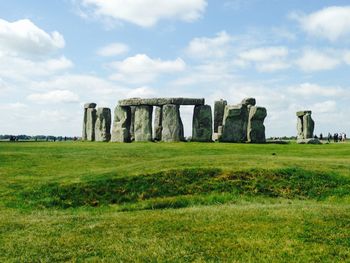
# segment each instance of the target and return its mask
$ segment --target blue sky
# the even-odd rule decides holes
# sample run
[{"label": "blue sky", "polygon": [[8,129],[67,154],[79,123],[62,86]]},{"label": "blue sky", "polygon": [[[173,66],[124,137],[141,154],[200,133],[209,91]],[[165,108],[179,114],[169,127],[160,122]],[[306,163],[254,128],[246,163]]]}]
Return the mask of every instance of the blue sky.
[{"label": "blue sky", "polygon": [[[100,106],[115,107],[119,99],[130,97],[204,97],[211,106],[214,100],[224,98],[231,104],[237,104],[245,97],[256,97],[258,105],[266,107],[268,111],[266,122],[267,136],[296,135],[296,110],[311,109],[316,125],[316,133],[350,132],[350,74],[350,6],[348,1],[250,0],[140,0],[136,1],[110,0],[62,0],[38,1],[11,0],[0,3],[0,122],[0,134],[24,134],[81,135],[82,105],[86,102],[95,102]],[[183,107],[181,112],[187,136],[191,133],[192,107]]]}]

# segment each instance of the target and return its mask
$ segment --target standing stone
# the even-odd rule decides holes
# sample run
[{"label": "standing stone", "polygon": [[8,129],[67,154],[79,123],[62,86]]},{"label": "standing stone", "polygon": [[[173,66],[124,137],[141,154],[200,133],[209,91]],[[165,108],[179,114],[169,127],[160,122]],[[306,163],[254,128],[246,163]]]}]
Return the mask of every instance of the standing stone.
[{"label": "standing stone", "polygon": [[137,106],[135,111],[134,128],[134,133],[135,141],[139,142],[142,141],[152,141],[152,117],[153,107],[151,106]]},{"label": "standing stone", "polygon": [[89,141],[95,141],[95,126],[97,117],[95,108],[88,108],[86,114],[86,140]]},{"label": "standing stone", "polygon": [[110,141],[111,137],[110,131],[111,127],[111,110],[108,108],[98,108],[97,111],[97,117],[95,127],[95,140],[101,142],[106,142]]},{"label": "standing stone", "polygon": [[225,108],[226,104],[227,106],[227,102],[228,101],[220,99],[222,100],[216,101],[214,103],[214,133],[218,133],[218,127],[223,125],[223,119]]},{"label": "standing stone", "polygon": [[84,106],[84,111],[83,122],[82,139],[83,141],[87,140],[87,132],[86,128],[87,120],[87,112],[88,108],[93,108],[93,110],[96,106],[96,103],[86,103]]},{"label": "standing stone", "polygon": [[314,139],[313,137],[314,129],[315,124],[311,116],[312,112],[307,110],[308,111],[299,111],[296,113],[297,117],[297,143],[302,144],[321,144],[321,143],[318,139]]},{"label": "standing stone", "polygon": [[223,123],[223,132],[220,141],[225,142],[244,142],[246,141],[247,133],[246,126],[245,128],[247,107],[246,105],[239,104],[241,105],[229,106],[228,104],[225,108]]},{"label": "standing stone", "polygon": [[162,110],[163,110],[161,106],[156,106],[155,109],[154,127],[154,140],[159,141],[161,141],[162,137]]},{"label": "standing stone", "polygon": [[298,135],[297,138],[301,140],[304,139],[306,139],[313,138],[314,126],[315,124],[312,118],[311,117],[312,112],[308,110],[304,111],[298,111],[296,114],[298,119],[297,120],[297,131]]},{"label": "standing stone", "polygon": [[208,142],[212,141],[212,111],[210,106],[208,105],[197,105],[199,106],[195,106],[194,111],[193,118],[192,137],[192,141],[203,142]]},{"label": "standing stone", "polygon": [[314,128],[315,123],[311,117],[311,112],[312,111],[308,112],[303,116],[303,124],[304,138],[306,139],[313,138]]},{"label": "standing stone", "polygon": [[130,140],[133,141],[135,140],[134,130],[135,116],[136,107],[134,106],[130,106],[131,114],[130,129]]},{"label": "standing stone", "polygon": [[175,105],[169,104],[163,106],[163,116],[162,128],[163,126],[162,133],[162,141],[169,142],[175,142],[184,140],[184,133],[183,124],[180,116],[179,105]]},{"label": "standing stone", "polygon": [[264,119],[266,118],[267,114],[266,108],[262,107],[250,106],[249,109],[249,118],[247,136],[248,142],[255,143],[265,143],[266,141],[265,132]]},{"label": "standing stone", "polygon": [[119,106],[119,105],[115,107],[113,125],[112,132],[112,136],[111,141],[114,142],[130,142],[131,138],[130,137],[131,115],[131,108],[127,106]]}]

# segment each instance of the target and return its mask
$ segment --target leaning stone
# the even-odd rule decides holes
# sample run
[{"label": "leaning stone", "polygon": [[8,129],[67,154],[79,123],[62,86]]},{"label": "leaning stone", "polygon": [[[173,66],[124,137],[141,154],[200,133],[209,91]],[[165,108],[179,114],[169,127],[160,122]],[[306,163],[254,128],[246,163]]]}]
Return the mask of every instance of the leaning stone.
[{"label": "leaning stone", "polygon": [[131,138],[130,134],[131,118],[131,111],[130,107],[125,107],[117,105],[115,109],[114,114],[113,126],[112,131],[112,136],[111,141],[114,142],[130,142]]},{"label": "leaning stone", "polygon": [[204,105],[206,99],[202,98],[156,98],[146,99],[136,98],[132,98],[130,99],[120,100],[118,105],[125,106],[140,106],[144,105],[151,106],[161,106],[169,104],[180,105]]},{"label": "leaning stone", "polygon": [[255,106],[256,104],[256,99],[254,98],[246,98],[242,100],[241,104],[248,106],[250,105],[251,106]]},{"label": "leaning stone", "polygon": [[88,108],[86,114],[86,140],[91,141],[95,141],[95,126],[97,117],[96,113],[96,109],[92,108]]},{"label": "leaning stone", "polygon": [[95,127],[95,140],[101,142],[106,142],[110,141],[111,137],[110,131],[111,127],[111,110],[108,108],[98,108],[97,111],[97,117]]},{"label": "leaning stone", "polygon": [[222,135],[220,139],[221,142],[245,142],[246,136],[247,138],[247,133],[245,128],[247,107],[241,104],[239,105],[232,106],[226,105],[225,110],[223,122],[223,130]]},{"label": "leaning stone", "polygon": [[161,106],[156,106],[155,109],[154,127],[154,140],[159,141],[161,141],[162,137],[162,110],[163,110]]},{"label": "leaning stone", "polygon": [[194,111],[193,118],[192,137],[192,141],[203,142],[208,142],[212,141],[212,114],[211,107],[208,105],[197,105],[199,106],[195,106]]},{"label": "leaning stone", "polygon": [[151,106],[137,106],[135,110],[134,131],[134,133],[135,141],[139,142],[144,141],[152,141],[152,117],[153,107]]},{"label": "leaning stone", "polygon": [[247,131],[247,138],[248,142],[255,143],[265,143],[266,141],[265,132],[264,119],[266,118],[267,114],[266,108],[260,107],[252,106],[250,107],[249,108],[249,119]]},{"label": "leaning stone", "polygon": [[174,105],[168,104],[170,105],[165,105],[164,104],[163,109],[162,134],[162,141],[169,142],[174,142],[183,141],[184,139],[184,133],[183,124],[180,115],[179,107],[178,105]]},{"label": "leaning stone", "polygon": [[228,101],[220,99],[222,100],[216,101],[214,103],[214,133],[217,133],[218,131],[218,127],[222,125],[223,121],[223,119],[225,107],[227,104],[227,102]]}]

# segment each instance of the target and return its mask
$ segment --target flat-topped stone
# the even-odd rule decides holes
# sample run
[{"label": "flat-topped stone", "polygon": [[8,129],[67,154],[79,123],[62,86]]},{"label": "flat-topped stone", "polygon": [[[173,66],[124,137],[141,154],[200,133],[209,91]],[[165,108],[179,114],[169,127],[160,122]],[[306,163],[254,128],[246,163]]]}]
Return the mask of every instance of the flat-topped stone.
[{"label": "flat-topped stone", "polygon": [[162,106],[170,104],[175,105],[204,105],[205,103],[205,99],[203,98],[151,98],[147,99],[135,98],[129,98],[131,99],[120,100],[119,103],[120,106],[140,106],[144,105],[149,106]]},{"label": "flat-topped stone", "polygon": [[85,103],[84,106],[85,109],[90,108],[96,108],[97,104],[95,103]]},{"label": "flat-topped stone", "polygon": [[306,110],[304,111],[300,111],[296,112],[296,115],[299,117],[301,117],[307,114],[311,114],[313,112],[310,110]]}]

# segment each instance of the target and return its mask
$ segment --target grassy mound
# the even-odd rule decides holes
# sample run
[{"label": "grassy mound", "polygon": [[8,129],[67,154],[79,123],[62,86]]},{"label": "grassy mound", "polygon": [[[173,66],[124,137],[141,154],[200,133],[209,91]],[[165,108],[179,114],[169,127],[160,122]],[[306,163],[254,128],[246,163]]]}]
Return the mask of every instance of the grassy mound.
[{"label": "grassy mound", "polygon": [[240,171],[225,171],[218,169],[190,169],[172,170],[151,174],[113,178],[111,174],[102,179],[82,183],[68,184],[53,183],[44,185],[32,191],[20,192],[18,196],[19,202],[31,206],[39,206],[49,208],[72,208],[84,206],[97,206],[115,204],[124,205],[127,210],[133,207],[139,209],[184,207],[199,203],[209,204],[215,202],[223,203],[242,196],[261,196],[274,198],[301,199],[308,199],[323,200],[331,196],[341,197],[348,194],[350,189],[350,179],[334,174],[310,171],[298,168],[285,168],[273,170],[255,169]]}]

